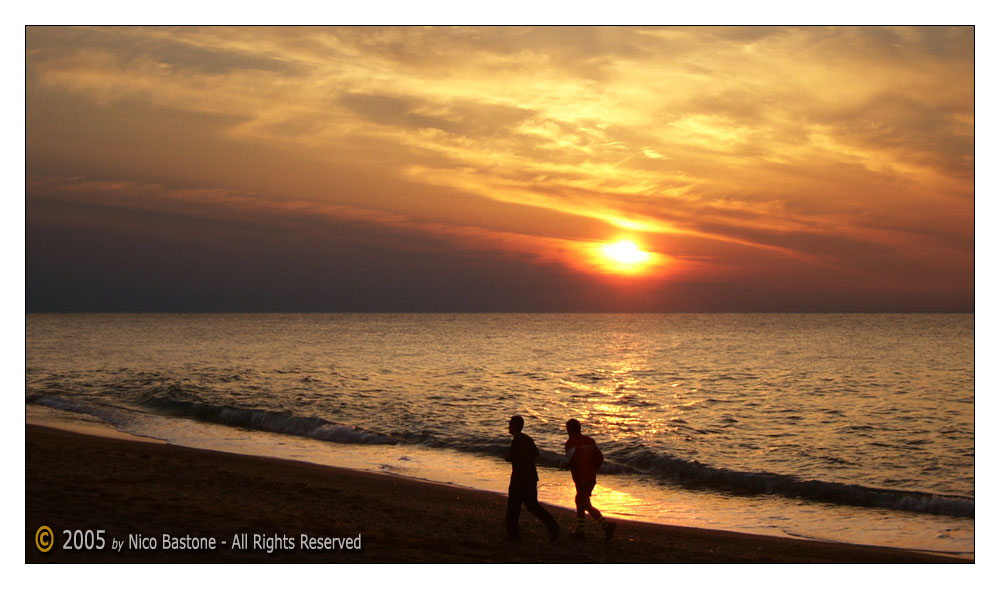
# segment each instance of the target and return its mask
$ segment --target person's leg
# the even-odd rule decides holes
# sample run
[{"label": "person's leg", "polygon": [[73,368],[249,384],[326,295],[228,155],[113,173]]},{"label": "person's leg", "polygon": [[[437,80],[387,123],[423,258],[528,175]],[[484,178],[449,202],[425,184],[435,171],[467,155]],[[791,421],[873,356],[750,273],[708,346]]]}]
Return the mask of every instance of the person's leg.
[{"label": "person's leg", "polygon": [[[615,535],[615,528],[619,525],[614,522],[610,522],[604,518],[600,510],[595,507],[590,501],[590,495],[594,490],[594,486],[598,483],[595,481],[577,492],[584,491],[585,498],[583,499],[584,507],[593,519],[594,518],[604,531],[604,542],[611,542],[611,537]],[[583,521],[582,515],[579,521]]]},{"label": "person's leg", "polygon": [[526,508],[541,521],[548,528],[550,535],[550,540],[554,542],[558,537],[560,528],[558,524],[555,520],[539,503],[537,499],[537,487],[533,485],[530,489],[525,489],[523,500]]},{"label": "person's leg", "polygon": [[519,526],[518,522],[520,513],[521,505],[523,501],[523,497],[520,489],[512,485],[509,487],[507,508],[506,515],[506,526],[508,538],[512,540],[520,540]]},{"label": "person's leg", "polygon": [[575,500],[577,511],[576,510],[577,524],[576,529],[573,536],[581,539],[584,535],[586,510],[590,507],[589,491],[586,484],[577,484]]},{"label": "person's leg", "polygon": [[606,542],[610,540],[614,533],[616,526],[615,522],[608,522],[597,508],[592,505],[591,499],[591,495],[596,482],[583,485],[578,485],[577,490],[578,526],[577,534],[582,536],[584,525],[584,511],[588,512],[597,522],[602,528],[605,533]]},{"label": "person's leg", "polygon": [[592,517],[600,523],[604,521],[603,515],[601,513],[597,508],[590,503],[590,499],[588,497],[588,504],[586,510]]}]

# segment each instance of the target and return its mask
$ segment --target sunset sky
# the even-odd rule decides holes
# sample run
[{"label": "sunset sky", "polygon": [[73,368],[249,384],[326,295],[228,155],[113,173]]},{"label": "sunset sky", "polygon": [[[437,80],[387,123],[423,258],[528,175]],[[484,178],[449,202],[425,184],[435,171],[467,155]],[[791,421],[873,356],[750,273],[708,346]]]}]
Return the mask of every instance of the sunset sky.
[{"label": "sunset sky", "polygon": [[578,27],[106,28],[28,27],[26,34],[25,290],[27,311],[971,311],[974,307],[974,31],[972,27],[703,28]]}]

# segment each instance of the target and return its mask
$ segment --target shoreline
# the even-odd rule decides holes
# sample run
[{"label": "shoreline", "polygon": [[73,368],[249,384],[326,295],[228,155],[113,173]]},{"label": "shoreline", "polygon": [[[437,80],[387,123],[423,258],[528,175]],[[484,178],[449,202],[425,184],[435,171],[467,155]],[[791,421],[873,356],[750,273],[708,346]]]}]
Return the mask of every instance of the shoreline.
[{"label": "shoreline", "polygon": [[[543,527],[534,517],[522,510],[520,543],[507,542],[503,528],[506,495],[416,479],[280,459],[196,449],[144,440],[116,438],[29,423],[25,424],[26,562],[150,562],[213,562],[516,563],[974,563],[972,559],[898,549],[749,534],[621,520],[614,541],[605,545],[593,521],[588,521],[588,540],[570,539],[576,514],[568,508],[546,506],[563,528],[563,537],[550,545]],[[64,550],[64,530],[93,530],[104,529],[107,537],[122,541],[136,534],[156,538],[162,546],[163,536],[213,538],[228,545],[209,550],[122,549],[121,553],[110,550]],[[245,532],[249,537],[295,539],[294,546],[271,550],[232,549],[232,541]],[[35,533],[43,524],[50,527],[58,540],[49,552],[40,552],[35,544]],[[309,538],[339,538],[342,544],[303,550],[303,533]],[[343,540],[360,536],[360,551],[346,548]]]}]

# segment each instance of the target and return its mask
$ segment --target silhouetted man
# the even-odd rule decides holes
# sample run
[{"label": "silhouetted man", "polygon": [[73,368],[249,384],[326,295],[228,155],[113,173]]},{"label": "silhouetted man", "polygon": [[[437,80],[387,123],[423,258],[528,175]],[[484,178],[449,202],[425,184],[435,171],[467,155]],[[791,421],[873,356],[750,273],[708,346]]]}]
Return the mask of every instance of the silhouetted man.
[{"label": "silhouetted man", "polygon": [[596,483],[596,474],[597,470],[603,462],[603,455],[592,438],[581,435],[581,424],[575,419],[571,419],[565,424],[569,438],[565,444],[567,462],[562,468],[571,470],[573,479],[576,487],[577,527],[573,535],[574,538],[584,538],[585,512],[589,512],[592,517],[600,524],[604,531],[606,541],[610,541],[616,528],[616,523],[607,521],[598,509],[591,504],[591,495]]},{"label": "silhouetted man", "polygon": [[507,457],[508,461],[512,463],[512,471],[510,480],[506,518],[507,533],[510,540],[519,541],[520,535],[518,522],[522,503],[534,515],[545,524],[549,531],[550,541],[554,542],[558,537],[560,529],[553,517],[537,502],[537,485],[538,477],[534,460],[540,455],[531,437],[523,433],[524,419],[519,416],[512,416],[509,422],[508,431],[513,437]]}]

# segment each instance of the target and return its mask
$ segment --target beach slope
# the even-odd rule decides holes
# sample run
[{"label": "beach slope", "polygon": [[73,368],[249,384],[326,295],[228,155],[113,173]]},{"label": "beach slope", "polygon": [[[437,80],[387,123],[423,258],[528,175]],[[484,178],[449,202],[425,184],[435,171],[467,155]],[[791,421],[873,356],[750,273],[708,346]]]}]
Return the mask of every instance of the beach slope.
[{"label": "beach slope", "polygon": [[[521,518],[523,542],[506,542],[503,522],[506,496],[403,478],[296,462],[91,435],[26,424],[26,562],[341,562],[494,563],[498,562],[703,563],[937,563],[971,561],[905,551],[621,521],[616,538],[606,545],[591,527],[592,537],[582,542],[568,537],[575,515],[569,509],[549,508],[563,528],[564,536],[551,545],[541,524],[525,511]],[[66,530],[104,530],[105,549],[66,549]],[[163,549],[165,533],[171,541],[215,538],[216,549]],[[43,552],[35,545],[39,527],[48,525],[55,537],[50,550]],[[303,535],[317,547],[303,550]],[[244,538],[249,542],[247,548],[232,546]],[[349,545],[360,536],[360,551]],[[129,546],[134,538],[146,546]],[[86,545],[82,532],[76,538]]]}]

